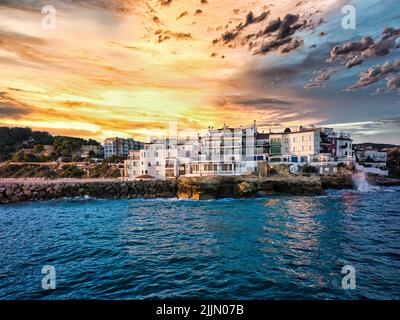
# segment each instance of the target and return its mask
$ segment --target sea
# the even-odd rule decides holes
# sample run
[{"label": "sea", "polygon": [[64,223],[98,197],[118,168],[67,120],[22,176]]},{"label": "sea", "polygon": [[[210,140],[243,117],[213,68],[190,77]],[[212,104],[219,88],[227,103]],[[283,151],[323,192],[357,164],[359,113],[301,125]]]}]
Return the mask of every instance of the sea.
[{"label": "sea", "polygon": [[386,187],[361,190],[328,191],[326,195],[315,197],[281,196],[273,195],[260,198],[201,201],[171,199],[163,200],[101,200],[89,198],[65,199],[33,203],[24,203],[0,206],[0,299],[116,299],[304,299],[400,299],[400,187]]}]

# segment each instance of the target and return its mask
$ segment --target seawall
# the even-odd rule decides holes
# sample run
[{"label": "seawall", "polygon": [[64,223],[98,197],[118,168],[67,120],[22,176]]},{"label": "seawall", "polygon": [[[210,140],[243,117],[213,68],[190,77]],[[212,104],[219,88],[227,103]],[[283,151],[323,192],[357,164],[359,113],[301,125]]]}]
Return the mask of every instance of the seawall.
[{"label": "seawall", "polygon": [[9,183],[0,182],[0,204],[14,203],[28,201],[40,201],[70,197],[83,197],[87,196],[95,198],[112,199],[120,199],[143,198],[149,199],[156,198],[171,198],[176,197],[177,181],[144,181],[122,182],[118,181],[62,182],[47,181],[45,182],[29,182],[25,181],[15,182]]}]

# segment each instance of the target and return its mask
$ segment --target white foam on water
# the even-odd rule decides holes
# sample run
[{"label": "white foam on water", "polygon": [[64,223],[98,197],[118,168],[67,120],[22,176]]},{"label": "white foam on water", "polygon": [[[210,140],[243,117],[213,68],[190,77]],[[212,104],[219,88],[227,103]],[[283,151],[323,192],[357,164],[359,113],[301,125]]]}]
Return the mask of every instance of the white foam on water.
[{"label": "white foam on water", "polygon": [[356,172],[352,177],[353,182],[356,187],[358,191],[363,193],[375,191],[380,189],[381,188],[375,186],[371,186],[368,182],[366,178],[367,176],[365,170],[366,169],[362,166],[356,165]]}]

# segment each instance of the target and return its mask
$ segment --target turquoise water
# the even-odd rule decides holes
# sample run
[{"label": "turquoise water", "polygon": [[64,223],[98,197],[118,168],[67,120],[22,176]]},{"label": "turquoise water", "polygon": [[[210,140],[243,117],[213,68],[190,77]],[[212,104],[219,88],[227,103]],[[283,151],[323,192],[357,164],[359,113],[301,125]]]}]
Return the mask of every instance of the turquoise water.
[{"label": "turquoise water", "polygon": [[[263,198],[239,200],[229,199],[214,201],[157,200],[108,200],[78,199],[0,206],[0,299],[152,299],[156,298],[263,299],[400,299],[400,188],[387,188],[367,193],[352,191],[333,191],[322,197],[296,197],[274,196]],[[41,270],[44,265],[53,265],[56,270],[56,290],[44,291],[41,286],[42,277]],[[344,264],[356,267],[356,290],[343,290],[341,284],[343,275],[341,271]]]}]

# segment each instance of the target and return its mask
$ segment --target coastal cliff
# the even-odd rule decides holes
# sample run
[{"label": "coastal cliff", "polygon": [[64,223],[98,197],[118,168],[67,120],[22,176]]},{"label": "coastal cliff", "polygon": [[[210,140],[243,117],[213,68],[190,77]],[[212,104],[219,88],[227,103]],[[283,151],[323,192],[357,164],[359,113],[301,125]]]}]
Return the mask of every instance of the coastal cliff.
[{"label": "coastal cliff", "polygon": [[320,195],[324,193],[321,183],[318,177],[272,177],[268,178],[246,177],[212,177],[208,178],[181,178],[177,187],[177,197],[182,198],[201,200],[205,200],[231,197],[238,198],[260,196],[268,194],[274,194],[278,193],[295,195],[310,196]]}]

